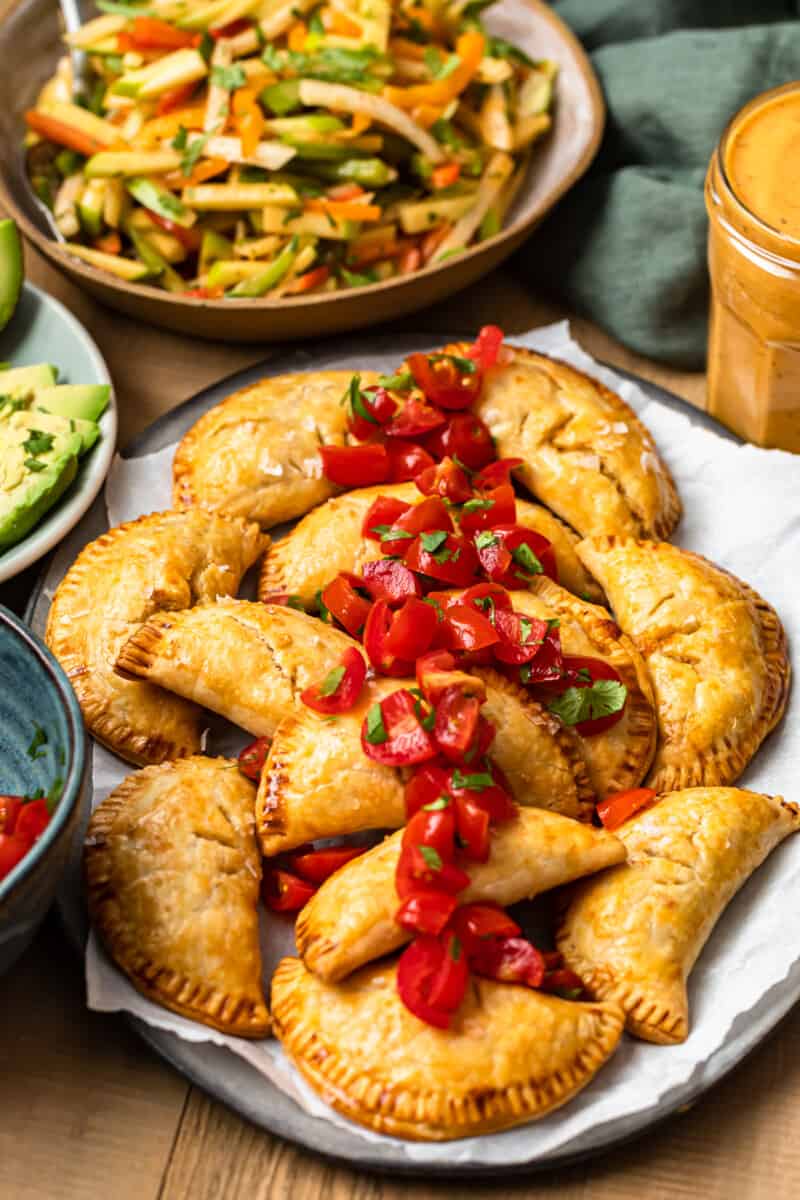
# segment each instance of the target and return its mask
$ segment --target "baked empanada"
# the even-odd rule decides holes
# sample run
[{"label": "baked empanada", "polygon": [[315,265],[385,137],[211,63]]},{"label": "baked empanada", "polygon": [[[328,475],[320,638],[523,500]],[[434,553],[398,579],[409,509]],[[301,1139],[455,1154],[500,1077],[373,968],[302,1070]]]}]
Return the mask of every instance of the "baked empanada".
[{"label": "baked empanada", "polygon": [[[264,529],[299,516],[334,494],[337,489],[323,476],[319,448],[321,444],[344,444],[348,409],[340,403],[353,375],[348,371],[328,371],[275,376],[237,392],[210,410],[188,431],[176,450],[173,466],[175,508],[187,508],[197,505],[257,521]],[[377,375],[361,373],[364,387],[377,382]]]},{"label": "baked empanada", "polygon": [[262,990],[258,910],[260,859],[255,842],[253,812],[255,789],[232,761],[198,756],[147,768],[126,778],[93,813],[85,840],[84,862],[90,918],[111,957],[143,995],[178,1013],[226,1033],[259,1038],[269,1033],[270,1021]]},{"label": "baked empanada", "polygon": [[[400,902],[395,889],[395,875],[403,835],[400,830],[332,875],[299,913],[295,931],[297,950],[308,968],[329,983],[340,980],[373,959],[384,956],[408,941],[411,935],[393,920]],[[459,896],[459,902],[492,901],[505,907],[625,860],[625,848],[613,834],[540,809],[521,808],[516,819],[493,828],[488,862],[470,864],[471,885]]]},{"label": "baked empanada", "polygon": [[537,1119],[563,1104],[585,1086],[618,1047],[624,1014],[616,1004],[568,1002],[524,987],[474,977],[448,1031],[426,1025],[405,1008],[397,993],[393,964],[372,964],[338,985],[324,984],[294,957],[281,961],[271,983],[274,1029],[292,1062],[323,1099],[346,1117],[381,1133],[417,1140],[446,1140],[490,1132]]},{"label": "baked empanada", "polygon": [[682,509],[669,470],[661,459],[651,436],[630,407],[617,395],[592,378],[559,361],[524,349],[509,347],[514,360],[487,370],[475,411],[495,438],[499,457],[522,457],[523,463],[515,473],[532,493],[581,534],[616,533],[637,536],[668,537],[678,523]]},{"label": "baked empanada", "polygon": [[587,538],[577,548],[582,559],[604,586],[619,624],[644,656],[654,688],[660,738],[647,784],[660,792],[693,786],[725,785],[734,782],[785,711],[790,673],[785,634],[775,611],[750,587],[705,559],[669,544],[616,537]]},{"label": "baked empanada", "polygon": [[800,809],[782,799],[733,788],[693,788],[668,794],[616,830],[627,851],[627,863],[577,884],[556,940],[567,964],[579,974],[590,994],[620,1003],[626,1012],[628,1031],[645,1040],[664,1044],[683,1042],[690,1031],[686,980],[712,930],[731,898],[776,845],[800,827]]},{"label": "baked empanada", "polygon": [[[413,505],[424,498],[413,483],[383,485],[351,491],[336,497],[307,515],[288,536],[275,543],[263,565],[259,585],[259,596],[263,600],[277,593],[297,594],[306,604],[341,571],[360,572],[365,562],[383,558],[379,541],[362,537],[361,529],[368,510],[378,496],[391,496]],[[523,500],[517,500],[517,516],[519,524],[539,532],[553,544],[560,582],[571,591],[602,603],[602,592],[580,563],[574,549],[578,540],[574,533],[545,508]]]},{"label": "baked empanada", "polygon": [[[308,841],[378,828],[399,828],[406,820],[403,771],[377,764],[363,753],[360,736],[365,713],[376,700],[411,682],[382,678],[369,683],[356,707],[330,721],[305,708],[286,718],[277,731],[260,781],[256,810],[257,829],[263,853],[269,856],[288,850]],[[591,820],[594,795],[580,750],[577,734],[566,728],[519,687],[492,670],[474,670],[487,684],[487,699],[482,711],[498,730],[489,753],[507,777],[519,805],[543,808],[580,820]]]},{"label": "baked empanada", "polygon": [[114,662],[121,647],[150,615],[161,610],[185,609],[193,604],[235,594],[242,577],[270,542],[257,526],[238,518],[227,518],[198,509],[190,512],[154,513],[105,532],[81,552],[58,587],[47,619],[46,642],[67,674],[76,693],[89,732],[119,755],[132,763],[153,763],[194,753],[200,749],[200,714],[198,708],[149,685],[127,682],[114,672]]}]

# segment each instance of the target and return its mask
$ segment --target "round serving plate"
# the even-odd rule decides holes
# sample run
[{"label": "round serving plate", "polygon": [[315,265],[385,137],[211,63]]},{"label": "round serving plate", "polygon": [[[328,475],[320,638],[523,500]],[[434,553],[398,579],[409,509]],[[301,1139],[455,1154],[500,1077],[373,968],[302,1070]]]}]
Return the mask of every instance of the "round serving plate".
[{"label": "round serving plate", "polygon": [[[0,361],[15,367],[46,362],[58,368],[59,382],[71,384],[111,384],[111,378],[101,353],[87,331],[60,301],[26,282],[12,319],[0,334]],[[25,538],[5,550],[0,550],[0,583],[14,577],[49,551],[74,527],[95,499],[109,470],[115,446],[117,430],[117,409],[112,387],[109,404],[99,421],[101,434],[97,443],[81,461],[76,477],[62,497]]]},{"label": "round serving plate", "polygon": [[[692,1073],[690,1081],[633,1116],[611,1120],[576,1138],[570,1147],[545,1155],[531,1154],[502,1162],[462,1164],[455,1162],[420,1163],[408,1158],[401,1140],[365,1141],[357,1126],[344,1127],[311,1116],[240,1057],[211,1043],[192,1043],[129,1017],[137,1033],[160,1055],[196,1085],[266,1131],[356,1169],[431,1177],[496,1178],[562,1167],[629,1141],[675,1112],[690,1105],[734,1067],[772,1031],[800,996],[800,967],[785,982],[762,999],[754,1013],[736,1022],[723,1046]],[[299,350],[282,354],[240,372],[204,390],[150,425],[125,449],[125,458],[147,456],[177,441],[202,414],[230,394],[266,376],[305,370],[363,369],[365,350],[388,371],[409,352],[431,344],[431,334],[373,337],[367,348],[355,339],[340,342],[334,350],[322,345],[321,353]],[[109,527],[102,496],[98,498],[42,574],[26,614],[35,631],[43,632],[52,592],[82,547]],[[80,828],[76,832],[71,860],[57,897],[58,909],[71,942],[82,955],[89,930],[81,890],[81,846],[90,808],[87,798]],[[687,416],[693,425],[727,434],[715,421],[657,385],[616,368],[618,373],[636,382],[647,396]],[[437,337],[438,344],[463,338],[463,333]],[[603,1073],[589,1087],[603,1087]],[[507,1135],[486,1135],[487,1143]]]},{"label": "round serving plate", "polygon": [[[559,62],[554,121],[550,135],[536,146],[526,178],[503,230],[444,263],[366,287],[308,296],[253,300],[200,300],[177,295],[149,286],[121,281],[68,256],[53,238],[28,186],[21,149],[25,110],[33,106],[40,87],[51,74],[62,51],[57,6],[50,0],[17,0],[0,27],[0,62],[11,64],[24,59],[24,71],[0,71],[0,201],[14,217],[27,238],[59,269],[95,298],[132,317],[191,336],[238,342],[276,342],[355,329],[413,313],[466,287],[498,265],[513,252],[589,166],[599,147],[605,120],[604,98],[588,58],[573,34],[542,0],[501,0],[486,18],[491,32],[516,40],[535,58]],[[90,16],[94,6],[85,3],[82,10]]]}]

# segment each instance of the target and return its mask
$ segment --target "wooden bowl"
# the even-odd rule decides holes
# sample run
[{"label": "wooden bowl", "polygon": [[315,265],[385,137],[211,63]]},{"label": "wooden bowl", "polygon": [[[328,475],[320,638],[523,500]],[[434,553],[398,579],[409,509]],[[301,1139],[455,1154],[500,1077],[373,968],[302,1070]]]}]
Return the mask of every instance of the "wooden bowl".
[{"label": "wooden bowl", "polygon": [[574,35],[542,0],[505,0],[489,13],[487,24],[493,33],[518,42],[534,57],[554,59],[559,63],[554,126],[547,139],[536,145],[529,172],[504,230],[446,262],[410,275],[359,288],[310,296],[243,300],[197,300],[113,278],[68,256],[52,238],[27,186],[22,150],[23,112],[34,104],[38,90],[54,68],[60,50],[58,8],[51,0],[18,0],[0,27],[0,60],[8,68],[0,74],[0,200],[29,239],[53,264],[97,299],[130,316],[183,334],[235,342],[281,341],[356,329],[417,311],[469,285],[493,269],[519,246],[568,188],[585,172],[597,151],[603,132],[605,109],[599,85],[588,60]]}]

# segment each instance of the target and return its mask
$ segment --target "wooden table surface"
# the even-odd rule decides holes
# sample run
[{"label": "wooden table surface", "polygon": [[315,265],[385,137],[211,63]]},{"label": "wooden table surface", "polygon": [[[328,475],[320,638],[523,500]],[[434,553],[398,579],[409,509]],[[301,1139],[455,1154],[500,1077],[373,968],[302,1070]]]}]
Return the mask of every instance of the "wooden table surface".
[{"label": "wooden table surface", "polygon": [[[0,983],[0,1200],[345,1200],[378,1200],[556,1196],[561,1200],[685,1200],[701,1196],[706,1200],[787,1200],[800,1194],[800,1091],[800,1009],[790,1016],[764,1046],[689,1112],[678,1115],[629,1146],[570,1169],[498,1184],[431,1183],[371,1176],[337,1166],[261,1132],[190,1085],[135,1037],[122,1018],[86,1012],[81,965],[67,946],[52,914],[27,953]],[[194,342],[145,327],[94,304],[40,259],[28,254],[29,279],[61,298],[94,335],[110,366],[119,399],[121,444],[161,413],[211,383],[268,355],[268,348]],[[557,307],[531,296],[508,272],[500,271],[456,298],[398,324],[397,329],[443,331],[499,322],[510,336],[564,315]],[[636,371],[698,401],[702,394],[703,377],[672,372],[630,354],[591,325],[576,319],[573,330],[590,353]],[[0,600],[20,604],[33,572],[24,580],[0,589]]]}]

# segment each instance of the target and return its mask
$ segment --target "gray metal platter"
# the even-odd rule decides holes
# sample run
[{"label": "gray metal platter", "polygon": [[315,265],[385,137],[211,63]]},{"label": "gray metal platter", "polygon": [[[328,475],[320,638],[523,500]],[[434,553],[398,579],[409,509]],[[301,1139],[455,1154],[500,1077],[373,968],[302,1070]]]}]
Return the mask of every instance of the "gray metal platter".
[{"label": "gray metal platter", "polygon": [[[400,1141],[367,1142],[356,1129],[343,1128],[309,1115],[240,1057],[209,1043],[191,1043],[132,1018],[127,1018],[144,1041],[193,1083],[261,1128],[352,1168],[394,1174],[471,1179],[492,1178],[556,1169],[620,1145],[697,1100],[763,1040],[800,997],[800,969],[774,995],[759,1006],[752,1020],[736,1022],[728,1039],[683,1088],[677,1088],[652,1107],[582,1136],[571,1150],[539,1155],[503,1164],[422,1164],[406,1158]],[[365,355],[382,360],[386,371],[414,349],[459,338],[421,333],[414,335],[388,335],[327,341],[315,350],[294,349],[235,374],[201,392],[156,420],[124,449],[125,458],[151,454],[178,440],[202,414],[232,392],[267,376],[302,370],[363,368]],[[109,527],[102,494],[45,565],[29,604],[26,618],[38,634],[43,634],[51,594],[80,550]],[[82,954],[89,931],[80,884],[80,849],[89,814],[87,801],[68,866],[57,897],[57,908],[71,943]],[[687,415],[694,424],[731,437],[720,426],[677,396],[644,379],[616,369],[637,383],[649,397]]]}]

